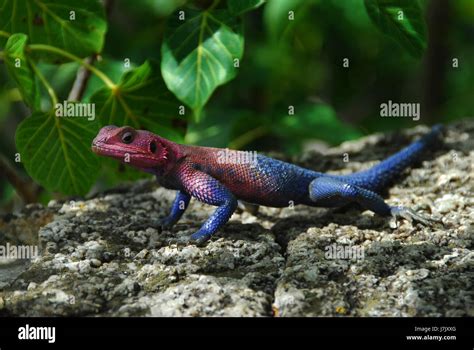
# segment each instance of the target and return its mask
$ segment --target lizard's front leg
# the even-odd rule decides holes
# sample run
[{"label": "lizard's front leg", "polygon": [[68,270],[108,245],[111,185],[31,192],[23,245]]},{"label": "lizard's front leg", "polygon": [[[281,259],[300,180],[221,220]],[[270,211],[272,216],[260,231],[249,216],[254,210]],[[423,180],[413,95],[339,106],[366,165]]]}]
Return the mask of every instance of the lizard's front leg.
[{"label": "lizard's front leg", "polygon": [[185,211],[189,204],[191,196],[185,192],[179,190],[177,193],[171,209],[171,213],[166,217],[159,221],[159,226],[163,228],[169,228],[173,226],[181,217]]},{"label": "lizard's front leg", "polygon": [[191,236],[191,241],[197,244],[201,244],[205,242],[221,227],[228,221],[234,212],[237,206],[237,201],[233,194],[223,185],[219,181],[202,171],[196,170],[191,167],[187,167],[182,172],[181,181],[185,191],[193,197],[204,203],[219,207],[216,210],[205,222],[200,229]]}]

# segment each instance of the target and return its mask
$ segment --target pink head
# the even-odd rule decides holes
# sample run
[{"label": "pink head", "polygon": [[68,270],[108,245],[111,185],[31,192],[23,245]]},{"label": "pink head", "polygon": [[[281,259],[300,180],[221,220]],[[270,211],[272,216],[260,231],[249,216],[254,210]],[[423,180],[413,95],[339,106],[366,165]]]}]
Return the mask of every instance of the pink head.
[{"label": "pink head", "polygon": [[92,142],[92,150],[98,155],[110,157],[131,165],[145,171],[152,172],[156,170],[165,169],[176,156],[174,147],[172,142],[162,138],[148,131],[142,130],[136,130],[129,126],[119,127],[111,125],[102,128]]}]

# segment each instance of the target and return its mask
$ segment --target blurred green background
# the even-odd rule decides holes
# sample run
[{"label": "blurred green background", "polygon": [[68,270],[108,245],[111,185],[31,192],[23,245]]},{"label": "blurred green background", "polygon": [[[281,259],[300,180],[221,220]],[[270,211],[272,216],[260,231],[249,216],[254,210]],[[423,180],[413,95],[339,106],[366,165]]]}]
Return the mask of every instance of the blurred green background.
[{"label": "blurred green background", "polygon": [[[279,6],[269,2],[244,17],[245,49],[236,78],[217,89],[205,107],[200,122],[187,121],[185,142],[192,144],[280,152],[291,155],[301,152],[305,143],[315,139],[334,144],[375,132],[411,127],[420,123],[446,122],[473,116],[474,103],[474,0],[432,0],[420,1],[426,22],[428,37],[428,47],[421,59],[414,58],[395,41],[378,31],[370,20],[362,0],[287,1],[288,5],[297,7],[297,15],[291,25],[281,30],[275,18]],[[124,57],[139,64],[149,58],[160,59],[160,49],[167,16],[185,1],[147,0],[118,0],[113,2],[108,21],[109,25],[101,62],[95,63],[116,81],[121,74]],[[0,64],[0,156],[11,159],[16,151],[14,137],[17,125],[30,114],[13,82],[7,76],[4,64]],[[42,64],[38,67],[51,82],[61,101],[67,97],[78,67],[77,63],[69,63],[58,66]],[[380,118],[380,104],[388,101],[421,103],[421,119],[417,122],[407,118]],[[10,211],[22,204],[9,181],[0,178],[0,211]],[[86,101],[100,85],[97,77],[92,77],[85,93]],[[62,195],[49,193],[38,188],[38,200],[43,202]],[[31,182],[20,164],[11,164],[26,183]],[[105,181],[105,175],[101,186],[113,186],[117,180]],[[349,67],[343,67],[344,58],[349,58]],[[452,67],[453,59],[458,59],[459,67]],[[294,115],[287,114],[290,106],[294,107]],[[47,103],[48,96],[44,94],[42,103]]]}]

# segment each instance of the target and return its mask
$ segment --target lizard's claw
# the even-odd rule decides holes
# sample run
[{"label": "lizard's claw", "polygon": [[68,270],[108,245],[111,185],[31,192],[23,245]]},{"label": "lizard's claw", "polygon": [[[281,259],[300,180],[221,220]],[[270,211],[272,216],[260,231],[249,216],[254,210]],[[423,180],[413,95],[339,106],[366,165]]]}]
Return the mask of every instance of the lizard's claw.
[{"label": "lizard's claw", "polygon": [[162,219],[161,218],[160,223],[162,228],[165,229],[169,229],[174,226],[174,225],[176,222],[177,221],[169,217],[166,217]]},{"label": "lizard's claw", "polygon": [[151,226],[156,229],[161,233],[163,230],[167,230],[171,228],[175,223],[171,218],[167,217],[166,217],[162,219],[153,220]]},{"label": "lizard's claw", "polygon": [[436,219],[426,217],[417,213],[412,209],[401,206],[395,206],[391,208],[391,214],[394,220],[390,222],[390,227],[394,228],[398,227],[398,218],[402,218],[412,223],[413,221],[418,222],[426,226],[431,226],[435,223],[439,223],[440,221]]},{"label": "lizard's claw", "polygon": [[191,235],[192,236],[180,237],[176,242],[177,246],[182,246],[195,245],[199,247],[205,246],[206,244],[209,240],[211,236],[207,234],[197,231],[197,232]]},{"label": "lizard's claw", "polygon": [[189,244],[194,244],[197,246],[203,246],[211,237],[211,235],[205,232],[199,231],[196,232],[190,236],[189,240]]}]

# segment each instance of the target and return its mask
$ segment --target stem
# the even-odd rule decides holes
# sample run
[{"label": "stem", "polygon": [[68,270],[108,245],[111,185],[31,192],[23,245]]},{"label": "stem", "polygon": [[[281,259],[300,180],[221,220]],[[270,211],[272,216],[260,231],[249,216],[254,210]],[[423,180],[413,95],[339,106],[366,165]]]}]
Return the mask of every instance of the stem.
[{"label": "stem", "polygon": [[219,4],[220,0],[214,0],[214,1],[211,6],[207,9],[207,11],[211,11],[212,10]]},{"label": "stem", "polygon": [[68,52],[53,46],[41,44],[32,44],[27,47],[32,51],[44,51],[58,54],[69,59],[77,62],[86,68],[94,74],[105,83],[106,86],[112,90],[116,90],[116,86],[110,78],[101,71],[93,66],[82,59]]},{"label": "stem", "polygon": [[[76,74],[76,77],[67,99],[70,101],[80,101],[82,98],[91,75],[91,71],[87,69],[83,66],[80,66]],[[85,62],[91,64],[95,61],[95,56],[91,56],[87,58],[86,57]]]},{"label": "stem", "polygon": [[46,89],[51,99],[53,109],[54,108],[58,102],[58,100],[56,94],[54,90],[41,72],[31,60],[30,62],[29,62],[34,72],[38,77]]},{"label": "stem", "polygon": [[0,29],[0,36],[2,36],[8,38],[10,37],[10,34],[8,32],[2,31]]},{"label": "stem", "polygon": [[260,126],[256,128],[249,131],[238,137],[229,143],[229,148],[236,149],[240,149],[244,146],[258,138],[268,133],[268,128],[265,126]]}]

